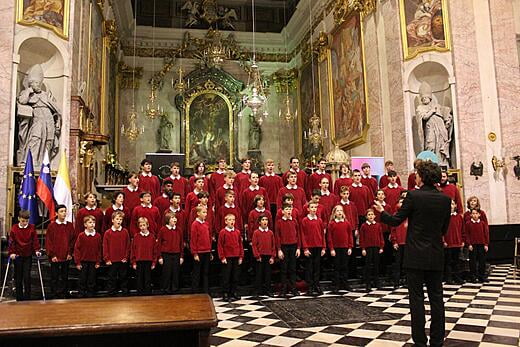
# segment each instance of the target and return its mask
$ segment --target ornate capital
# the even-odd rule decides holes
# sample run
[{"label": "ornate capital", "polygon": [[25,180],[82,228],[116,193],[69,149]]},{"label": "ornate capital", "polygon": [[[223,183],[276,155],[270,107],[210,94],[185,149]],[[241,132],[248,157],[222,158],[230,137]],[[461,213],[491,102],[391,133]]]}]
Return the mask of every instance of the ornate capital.
[{"label": "ornate capital", "polygon": [[287,70],[283,69],[279,70],[271,75],[271,79],[277,93],[279,94],[283,94],[295,88],[298,76],[298,69],[293,69]]},{"label": "ornate capital", "polygon": [[104,21],[103,22],[103,35],[108,39],[108,43],[111,49],[115,48],[119,40],[118,32],[117,27],[115,20],[106,20]]},{"label": "ornate capital", "polygon": [[327,58],[327,54],[329,47],[329,36],[328,34],[324,32],[320,32],[319,35],[314,44],[314,46],[318,56],[318,61],[321,62]]},{"label": "ornate capital", "polygon": [[133,89],[131,88],[138,89],[139,87],[139,81],[143,75],[143,67],[135,67],[135,71],[129,66],[123,62],[119,62],[118,68],[119,80],[119,88],[122,89]]}]

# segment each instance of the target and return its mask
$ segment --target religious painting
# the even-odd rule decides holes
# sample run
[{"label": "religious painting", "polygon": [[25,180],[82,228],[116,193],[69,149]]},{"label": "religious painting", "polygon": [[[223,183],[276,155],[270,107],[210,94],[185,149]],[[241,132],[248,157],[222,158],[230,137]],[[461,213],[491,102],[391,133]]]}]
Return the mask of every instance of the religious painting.
[{"label": "religious painting", "polygon": [[186,166],[192,168],[196,162],[203,161],[207,163],[215,163],[220,158],[226,158],[228,163],[233,163],[233,157],[234,142],[233,135],[233,111],[231,103],[227,97],[222,93],[213,90],[209,91],[202,91],[195,94],[186,102]]},{"label": "religious painting", "polygon": [[450,41],[447,2],[446,0],[400,0],[400,14],[404,59],[411,59],[423,52],[432,51],[438,51],[442,52],[450,50]]},{"label": "religious painting", "polygon": [[299,151],[304,159],[310,159],[314,156],[319,156],[321,149],[320,147],[316,148],[306,138],[309,132],[311,125],[309,121],[315,111],[318,116],[320,116],[320,112],[318,84],[318,74],[317,63],[315,59],[313,64],[310,62],[303,67],[300,71],[298,89],[299,108],[298,113],[300,115],[299,120],[299,128],[296,137],[299,141]]},{"label": "religious painting", "polygon": [[332,98],[331,115],[331,131],[332,141],[345,149],[354,147],[365,142],[369,126],[367,112],[367,97],[362,29],[362,24],[360,14],[356,12],[352,12],[341,25],[333,31],[329,57],[329,80]]},{"label": "religious painting", "polygon": [[101,110],[103,74],[103,58],[104,52],[103,19],[101,9],[97,4],[90,2],[90,23],[89,44],[87,58],[88,63],[87,78],[87,105],[97,121],[95,122],[102,130],[104,125],[102,123]]},{"label": "religious painting", "polygon": [[37,25],[51,30],[64,39],[68,39],[69,23],[69,14],[70,0],[17,0],[17,23],[24,25]]}]

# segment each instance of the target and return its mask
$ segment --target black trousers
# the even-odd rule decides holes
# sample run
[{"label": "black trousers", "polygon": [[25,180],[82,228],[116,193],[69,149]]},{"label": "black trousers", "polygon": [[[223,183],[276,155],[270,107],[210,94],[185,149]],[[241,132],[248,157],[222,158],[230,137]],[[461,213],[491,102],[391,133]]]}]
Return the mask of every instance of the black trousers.
[{"label": "black trousers", "polygon": [[470,270],[472,278],[485,279],[485,271],[486,253],[484,249],[484,245],[480,244],[481,245],[473,245],[473,251],[470,252]]},{"label": "black trousers", "polygon": [[95,262],[86,261],[82,261],[81,264],[82,267],[80,271],[79,282],[79,291],[81,296],[91,297],[94,296],[95,291],[96,279],[96,273]]},{"label": "black trousers", "polygon": [[379,251],[380,248],[376,247],[369,247],[365,249],[366,251],[364,271],[364,277],[366,285],[370,285],[374,282],[378,282],[378,273],[380,256]]},{"label": "black trousers", "polygon": [[445,256],[445,266],[444,275],[446,282],[450,282],[454,280],[454,277],[458,277],[459,276],[454,276],[455,270],[459,261],[460,248],[458,247],[454,247],[456,248],[445,248],[444,252]]},{"label": "black trousers", "polygon": [[442,346],[445,334],[445,315],[443,297],[442,279],[443,275],[443,271],[429,271],[413,269],[406,269],[407,280],[411,315],[412,333],[413,340],[416,346],[425,347],[427,344],[427,339],[425,331],[425,318],[424,297],[423,284],[426,285],[430,306],[431,315],[430,338],[430,346]]},{"label": "black trousers", "polygon": [[180,253],[162,253],[163,265],[161,275],[161,288],[164,292],[171,293],[178,291],[180,287],[179,285],[180,271]]},{"label": "black trousers", "polygon": [[208,279],[209,268],[210,262],[210,253],[198,253],[199,261],[193,261],[192,280],[192,289],[194,293],[198,292],[200,287],[202,281],[202,290],[205,294],[209,292]]},{"label": "black trousers", "polygon": [[295,288],[296,278],[296,261],[297,263],[296,252],[297,248],[296,243],[292,245],[281,245],[281,249],[284,255],[284,258],[281,263],[281,281],[284,289],[287,289],[287,285],[289,284],[291,289]]},{"label": "black trousers", "polygon": [[319,284],[320,274],[321,248],[317,247],[312,248],[308,248],[311,254],[306,260],[306,272],[305,270],[306,277],[306,281],[310,289],[311,288],[316,288]]},{"label": "black trousers", "polygon": [[60,262],[50,262],[51,270],[51,293],[53,297],[65,295],[68,291],[68,283],[69,265],[70,261],[64,261]]},{"label": "black trousers", "polygon": [[404,245],[399,245],[399,249],[393,251],[394,255],[393,272],[393,278],[394,284],[399,284],[400,278],[401,280],[402,270],[402,266],[404,258],[405,248],[406,245],[402,244]]},{"label": "black trousers", "polygon": [[256,266],[256,271],[255,286],[258,292],[269,292],[271,285],[271,264],[269,264],[271,257],[270,255],[261,255],[261,261],[257,261],[255,258]]},{"label": "black trousers", "polygon": [[237,288],[238,284],[240,267],[238,263],[239,257],[228,257],[227,260],[227,264],[222,264],[222,282],[221,286],[222,286],[223,293],[232,294],[236,293]]},{"label": "black trousers", "polygon": [[348,273],[349,269],[348,268],[349,263],[348,248],[335,248],[336,256],[332,259],[334,259],[334,285],[336,289],[345,288],[348,283]]},{"label": "black trousers", "polygon": [[108,270],[107,290],[109,295],[113,295],[117,292],[118,282],[121,290],[126,294],[128,293],[128,263],[118,262],[113,262],[110,266]]},{"label": "black trousers", "polygon": [[136,261],[136,283],[137,291],[139,295],[149,295],[152,293],[151,282],[151,271],[152,261]]},{"label": "black trousers", "polygon": [[15,258],[14,263],[15,282],[16,288],[16,300],[19,301],[25,300],[29,300],[31,295],[31,287],[30,274],[32,263],[32,256],[19,256]]}]

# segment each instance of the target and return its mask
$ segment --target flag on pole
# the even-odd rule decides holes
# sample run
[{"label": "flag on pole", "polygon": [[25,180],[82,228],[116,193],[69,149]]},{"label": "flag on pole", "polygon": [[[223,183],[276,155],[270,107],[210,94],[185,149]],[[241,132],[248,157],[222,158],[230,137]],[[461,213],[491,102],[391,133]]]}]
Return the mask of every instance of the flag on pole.
[{"label": "flag on pole", "polygon": [[36,193],[40,199],[45,205],[49,212],[49,218],[51,221],[54,220],[55,214],[55,208],[53,196],[53,188],[51,176],[50,172],[51,172],[50,162],[47,150],[46,149],[44,156],[39,176],[36,185]]},{"label": "flag on pole", "polygon": [[55,181],[54,190],[54,197],[57,204],[62,204],[66,206],[67,210],[67,215],[66,220],[72,223],[73,202],[72,198],[72,194],[70,182],[66,155],[63,150],[60,159],[59,167],[57,176]]},{"label": "flag on pole", "polygon": [[24,171],[22,180],[21,187],[18,199],[19,205],[22,210],[28,210],[30,214],[29,222],[32,224],[36,224],[38,221],[38,211],[36,195],[36,184],[34,176],[33,163],[32,155],[30,150],[29,150],[26,158]]}]

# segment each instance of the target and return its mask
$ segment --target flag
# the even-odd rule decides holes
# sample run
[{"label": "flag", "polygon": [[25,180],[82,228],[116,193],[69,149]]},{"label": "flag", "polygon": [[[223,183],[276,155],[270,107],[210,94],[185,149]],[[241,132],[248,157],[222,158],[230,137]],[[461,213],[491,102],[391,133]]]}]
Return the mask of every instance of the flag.
[{"label": "flag", "polygon": [[55,214],[55,209],[53,195],[53,188],[51,176],[50,172],[51,172],[50,162],[47,150],[46,149],[44,156],[39,176],[36,185],[36,193],[40,199],[45,205],[49,212],[49,218],[51,221],[54,220]]},{"label": "flag", "polygon": [[29,150],[26,158],[24,171],[19,195],[18,200],[21,210],[28,210],[30,213],[29,223],[34,224],[38,223],[38,211],[36,195],[36,183],[34,178],[33,161],[31,151]]},{"label": "flag", "polygon": [[67,162],[67,160],[64,150],[61,155],[58,172],[55,182],[54,189],[54,197],[57,204],[62,204],[66,206],[67,210],[67,215],[66,220],[72,223],[73,202]]}]

